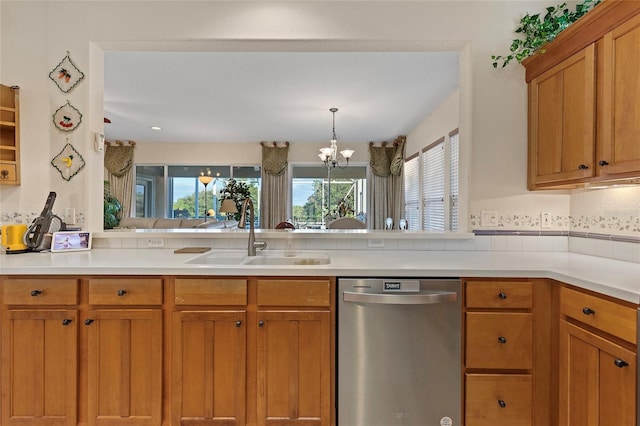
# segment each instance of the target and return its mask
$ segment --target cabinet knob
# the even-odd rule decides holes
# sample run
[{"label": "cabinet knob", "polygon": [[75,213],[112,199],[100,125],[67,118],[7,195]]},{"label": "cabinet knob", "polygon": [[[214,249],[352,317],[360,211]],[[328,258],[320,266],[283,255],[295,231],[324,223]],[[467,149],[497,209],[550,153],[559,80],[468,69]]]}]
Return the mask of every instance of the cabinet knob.
[{"label": "cabinet knob", "polygon": [[89,325],[90,325],[95,321],[92,319],[86,319],[84,322],[84,324],[88,326]]},{"label": "cabinet knob", "polygon": [[589,168],[589,166],[584,164],[580,164],[578,167],[578,169],[583,170],[585,170]]},{"label": "cabinet knob", "polygon": [[503,292],[500,292],[498,295],[499,298],[505,300],[503,299],[507,299],[507,294]]},{"label": "cabinet knob", "polygon": [[260,320],[258,324],[258,326],[262,328],[264,325],[264,321],[262,320]]},{"label": "cabinet knob", "polygon": [[601,166],[606,166],[610,164],[605,160],[601,160],[597,163]]},{"label": "cabinet knob", "polygon": [[615,359],[614,363],[617,367],[621,368],[629,366],[629,364],[625,361],[621,359]]},{"label": "cabinet knob", "polygon": [[126,295],[127,293],[127,291],[123,289],[121,289],[117,291],[117,295],[121,297]]},{"label": "cabinet knob", "polygon": [[238,320],[235,325],[237,326],[235,327],[241,327],[242,321]]},{"label": "cabinet knob", "polygon": [[41,292],[43,291],[37,290],[32,290],[31,293],[30,293],[32,297],[35,297],[43,293]]},{"label": "cabinet knob", "polygon": [[507,339],[505,337],[501,336],[498,337],[498,342],[502,344],[506,344],[507,343]]},{"label": "cabinet knob", "polygon": [[62,325],[65,326],[69,326],[67,325],[71,324],[72,320],[70,319],[63,319],[62,321]]},{"label": "cabinet knob", "polygon": [[497,399],[498,405],[502,408],[506,408],[506,402],[503,400],[499,399],[498,401]]},{"label": "cabinet knob", "polygon": [[588,315],[592,315],[596,313],[595,311],[588,307],[584,307],[582,310],[583,314]]}]

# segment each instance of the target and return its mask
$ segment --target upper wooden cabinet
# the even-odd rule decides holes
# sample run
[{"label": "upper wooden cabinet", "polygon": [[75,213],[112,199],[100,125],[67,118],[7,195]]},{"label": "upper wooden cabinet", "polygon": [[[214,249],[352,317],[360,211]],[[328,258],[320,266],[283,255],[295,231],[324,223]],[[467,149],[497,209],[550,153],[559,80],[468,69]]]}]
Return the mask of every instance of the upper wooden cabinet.
[{"label": "upper wooden cabinet", "polygon": [[570,57],[531,81],[528,86],[529,100],[529,185],[532,189],[539,185],[561,182],[589,177],[593,175],[593,169],[595,130],[594,124],[595,112],[595,48],[593,44]]},{"label": "upper wooden cabinet", "polygon": [[528,186],[530,190],[579,186],[585,183],[624,178],[640,177],[640,144],[637,136],[640,131],[640,75],[637,71],[640,66],[640,51],[637,47],[640,41],[640,1],[609,1],[602,3],[562,33],[552,42],[539,50],[543,52],[524,61],[529,99],[528,135],[529,141]]},{"label": "upper wooden cabinet", "polygon": [[19,114],[19,88],[0,85],[0,184],[20,185],[20,147]]},{"label": "upper wooden cabinet", "polygon": [[599,81],[598,104],[597,175],[604,178],[612,178],[629,176],[637,176],[640,169],[640,75],[639,71],[640,57],[640,14],[607,34],[601,43],[602,53],[599,57],[599,69],[601,77]]}]

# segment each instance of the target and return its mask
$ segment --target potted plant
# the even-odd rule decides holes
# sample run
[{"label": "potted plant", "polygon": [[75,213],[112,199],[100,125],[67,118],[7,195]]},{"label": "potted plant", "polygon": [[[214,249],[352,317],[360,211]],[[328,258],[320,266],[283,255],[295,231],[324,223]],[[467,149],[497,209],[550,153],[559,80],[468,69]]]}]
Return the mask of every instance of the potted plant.
[{"label": "potted plant", "polygon": [[519,24],[513,32],[524,35],[524,38],[517,38],[512,41],[508,55],[491,55],[493,68],[497,68],[500,64],[502,69],[514,59],[519,62],[536,53],[544,53],[544,50],[538,50],[541,46],[555,39],[557,35],[584,15],[602,0],[583,0],[583,2],[576,5],[575,11],[571,11],[564,2],[555,6],[547,7],[545,15],[541,18],[541,14],[527,14],[521,19]]},{"label": "potted plant", "polygon": [[241,216],[242,204],[246,198],[250,197],[250,189],[248,185],[243,182],[239,182],[233,178],[230,178],[226,183],[224,188],[219,192],[220,198],[220,207],[224,199],[229,199],[233,200],[236,205],[237,211],[234,215],[234,219],[239,221]]},{"label": "potted plant", "polygon": [[104,181],[104,214],[103,218],[104,222],[104,229],[112,229],[118,226],[120,219],[122,207],[121,204],[117,198],[111,195],[110,190],[110,185],[108,181]]}]

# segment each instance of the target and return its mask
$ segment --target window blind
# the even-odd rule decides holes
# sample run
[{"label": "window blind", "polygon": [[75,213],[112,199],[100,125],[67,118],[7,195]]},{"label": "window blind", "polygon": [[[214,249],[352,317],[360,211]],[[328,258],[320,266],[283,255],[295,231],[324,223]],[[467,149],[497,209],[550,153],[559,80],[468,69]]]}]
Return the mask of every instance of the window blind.
[{"label": "window blind", "polygon": [[404,164],[405,208],[405,218],[407,222],[408,230],[421,230],[420,213],[420,203],[419,158],[417,153],[409,157],[408,157]]},{"label": "window blind", "polygon": [[458,130],[456,130],[450,134],[450,157],[449,161],[450,165],[450,169],[449,173],[450,177],[450,192],[449,196],[450,200],[449,221],[449,226],[450,230],[454,231],[458,230],[459,204],[459,135]]},{"label": "window blind", "polygon": [[423,219],[423,229],[431,231],[445,231],[445,152],[444,139],[440,140],[423,151],[423,198],[424,202]]}]

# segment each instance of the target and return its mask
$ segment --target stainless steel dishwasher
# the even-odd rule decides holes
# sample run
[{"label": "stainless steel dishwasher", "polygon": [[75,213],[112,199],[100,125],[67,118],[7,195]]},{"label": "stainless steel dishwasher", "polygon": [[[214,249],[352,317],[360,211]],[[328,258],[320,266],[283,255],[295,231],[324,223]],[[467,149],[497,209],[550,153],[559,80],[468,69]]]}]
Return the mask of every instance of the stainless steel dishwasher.
[{"label": "stainless steel dishwasher", "polygon": [[461,324],[460,279],[446,279],[340,278],[338,283],[337,408],[338,426],[457,426],[461,424]]}]

